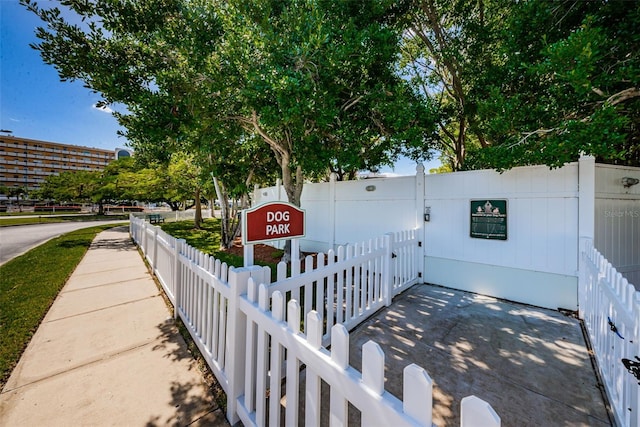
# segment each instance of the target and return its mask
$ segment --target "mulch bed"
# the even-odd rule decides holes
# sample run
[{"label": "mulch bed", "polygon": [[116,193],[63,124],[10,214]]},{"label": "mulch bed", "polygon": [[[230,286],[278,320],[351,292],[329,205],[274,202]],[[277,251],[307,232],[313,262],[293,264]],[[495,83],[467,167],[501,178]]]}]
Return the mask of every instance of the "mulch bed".
[{"label": "mulch bed", "polygon": [[[271,246],[263,244],[254,244],[254,262],[259,262],[276,264],[280,262],[283,255],[283,251]],[[232,247],[225,252],[240,256],[244,256],[244,249],[240,236],[234,240]],[[304,269],[304,258],[308,255],[312,255],[314,259],[314,268],[316,268],[316,253],[302,253],[301,255],[302,269]]]},{"label": "mulch bed", "polygon": [[[282,259],[282,251],[274,247],[263,244],[254,244],[254,262],[274,263],[277,264]],[[233,246],[225,252],[227,252],[239,256],[244,256],[244,248],[242,244],[241,238],[236,238],[233,243]]]}]

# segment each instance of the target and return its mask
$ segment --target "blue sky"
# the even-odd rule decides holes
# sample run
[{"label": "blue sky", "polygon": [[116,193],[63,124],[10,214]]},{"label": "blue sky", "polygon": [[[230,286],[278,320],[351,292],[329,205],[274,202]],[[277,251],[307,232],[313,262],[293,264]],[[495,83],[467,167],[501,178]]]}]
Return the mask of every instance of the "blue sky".
[{"label": "blue sky", "polygon": [[[37,52],[28,45],[39,42],[35,35],[35,28],[41,24],[39,18],[19,4],[18,0],[0,0],[0,129],[12,131],[12,136],[107,149],[113,149],[126,146],[126,139],[118,136],[117,131],[121,129],[116,120],[109,112],[95,108],[95,104],[100,100],[100,96],[83,87],[82,82],[61,82],[54,67],[44,63]],[[393,168],[385,168],[381,171],[401,175],[415,175],[415,163],[407,159],[400,159]],[[438,159],[425,164],[426,171],[440,165]]]},{"label": "blue sky", "polygon": [[99,110],[94,107],[100,96],[83,87],[81,82],[61,82],[54,67],[44,63],[37,51],[28,46],[31,42],[36,44],[35,29],[41,22],[38,17],[28,11],[15,0],[0,0],[0,129],[11,130],[13,136],[108,149],[126,146],[126,139],[118,136],[117,132],[120,128],[116,120],[109,112]]}]

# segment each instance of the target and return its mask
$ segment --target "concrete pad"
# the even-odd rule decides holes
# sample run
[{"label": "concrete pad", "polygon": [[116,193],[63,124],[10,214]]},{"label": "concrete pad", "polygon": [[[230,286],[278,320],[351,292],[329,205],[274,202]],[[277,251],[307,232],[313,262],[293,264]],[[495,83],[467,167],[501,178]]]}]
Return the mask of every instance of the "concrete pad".
[{"label": "concrete pad", "polygon": [[80,314],[84,314],[114,306],[158,296],[160,295],[157,287],[147,276],[139,279],[93,286],[66,291],[66,287],[58,296],[55,303],[47,314],[45,321],[52,321]]},{"label": "concrete pad", "polygon": [[140,272],[146,271],[146,265],[142,261],[141,256],[137,251],[134,246],[130,246],[127,250],[120,251],[115,253],[104,250],[93,252],[90,250],[74,272],[76,276],[90,275],[116,271],[120,270],[124,272],[129,269]]},{"label": "concrete pad", "polygon": [[34,336],[7,383],[4,390],[10,390],[77,367],[147,344],[157,339],[161,333],[161,320],[170,316],[161,297],[153,297],[80,315],[42,323]]},{"label": "concrete pad", "polygon": [[502,419],[502,425],[535,425],[608,426],[610,422],[582,334],[579,321],[554,311],[511,303],[460,291],[426,285],[417,285],[395,299],[392,306],[382,311],[351,333],[350,363],[359,370],[361,365],[361,346],[369,340],[377,342],[386,354],[385,389],[397,397],[402,398],[402,369],[413,362],[426,369],[434,382],[434,421],[436,425],[460,425],[460,399],[472,394],[488,402]]},{"label": "concrete pad", "polygon": [[202,418],[216,421],[218,425],[225,421],[211,394],[205,386],[192,358],[178,342],[155,342],[42,380],[3,394],[0,399],[0,418],[5,426],[60,426],[83,425],[145,426],[187,425]]}]

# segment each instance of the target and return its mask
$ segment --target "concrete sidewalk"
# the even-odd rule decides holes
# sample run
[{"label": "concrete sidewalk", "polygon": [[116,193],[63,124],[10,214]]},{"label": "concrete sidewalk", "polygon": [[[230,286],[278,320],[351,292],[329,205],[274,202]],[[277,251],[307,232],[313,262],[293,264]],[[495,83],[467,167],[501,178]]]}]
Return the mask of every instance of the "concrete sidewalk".
[{"label": "concrete sidewalk", "polygon": [[127,228],[118,227],[99,234],[46,315],[0,395],[0,424],[10,426],[125,425],[129,426],[202,425],[227,425],[223,411],[216,405],[199,369],[174,325],[172,316],[138,252],[130,240]]}]

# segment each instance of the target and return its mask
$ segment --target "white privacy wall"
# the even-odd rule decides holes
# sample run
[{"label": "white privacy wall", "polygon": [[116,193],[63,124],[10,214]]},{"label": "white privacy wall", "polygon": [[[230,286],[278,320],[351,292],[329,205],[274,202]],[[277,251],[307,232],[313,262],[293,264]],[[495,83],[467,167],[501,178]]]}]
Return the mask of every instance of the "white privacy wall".
[{"label": "white privacy wall", "polygon": [[[417,228],[416,212],[417,206],[423,204],[416,194],[416,176],[371,179],[352,181],[305,184],[301,199],[301,208],[305,210],[306,218],[306,235],[300,242],[302,251],[324,251],[344,244],[361,242],[387,233]],[[267,188],[254,190],[254,205],[277,200],[286,200],[286,194],[280,185]]]},{"label": "white privacy wall", "polygon": [[[425,251],[423,281],[549,308],[577,309],[577,276],[580,244],[593,239],[596,248],[633,284],[640,284],[640,184],[625,189],[621,182],[622,177],[640,178],[640,168],[599,165],[589,156],[577,162],[552,170],[545,166],[520,167],[501,173],[489,170],[424,175],[421,166],[415,176],[313,184],[306,184],[302,194],[302,206],[307,216],[307,233],[301,244],[302,251],[324,251],[346,243],[355,243],[391,232],[417,228]],[[470,238],[470,201],[502,199],[507,201],[507,241]],[[254,204],[287,199],[284,189],[279,185],[254,191]],[[430,207],[430,222],[423,222],[425,207]]]},{"label": "white privacy wall", "polygon": [[[416,228],[416,179],[413,175],[408,177],[386,178],[344,182],[336,187],[336,244],[342,244],[365,240],[388,233]],[[367,187],[376,187],[371,191],[367,191]]]},{"label": "white privacy wall", "polygon": [[[425,281],[456,288],[550,308],[577,309],[578,213],[578,163],[553,170],[543,166],[514,168],[501,174],[488,170],[435,175],[427,175],[425,183],[425,205],[431,207],[431,221],[425,224]],[[470,201],[479,199],[507,199],[507,240],[487,240],[470,237]]]},{"label": "white privacy wall", "polygon": [[597,164],[595,174],[595,228],[594,245],[601,254],[630,282],[640,288],[640,184],[625,188],[622,184],[622,178],[627,177],[640,179],[640,168],[636,168]]}]

